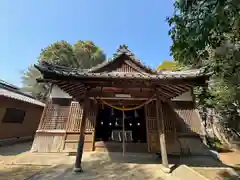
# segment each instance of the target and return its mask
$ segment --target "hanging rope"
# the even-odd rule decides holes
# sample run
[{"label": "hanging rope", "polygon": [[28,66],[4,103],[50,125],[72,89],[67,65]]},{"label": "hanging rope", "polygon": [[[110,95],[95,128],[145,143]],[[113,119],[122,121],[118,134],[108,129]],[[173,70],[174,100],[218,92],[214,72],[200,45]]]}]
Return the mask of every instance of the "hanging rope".
[{"label": "hanging rope", "polygon": [[153,99],[155,95],[153,95],[153,96],[141,104],[134,107],[129,108],[119,107],[113,105],[109,103],[102,99],[100,99],[101,102],[106,105],[112,108],[122,111],[129,111],[138,109],[147,104],[151,102]]}]

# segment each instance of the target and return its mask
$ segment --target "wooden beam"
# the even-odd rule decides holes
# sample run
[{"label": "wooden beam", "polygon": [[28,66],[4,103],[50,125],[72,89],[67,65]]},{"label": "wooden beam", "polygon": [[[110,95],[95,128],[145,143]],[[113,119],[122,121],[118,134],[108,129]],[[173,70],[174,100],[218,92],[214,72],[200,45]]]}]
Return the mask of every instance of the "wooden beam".
[{"label": "wooden beam", "polygon": [[71,91],[76,91],[77,88],[77,91],[85,90],[85,86],[83,84],[77,83],[78,84],[74,83],[70,83],[62,81],[58,81],[60,82],[56,83],[57,85],[66,91],[73,92]]},{"label": "wooden beam", "polygon": [[[132,98],[138,99],[146,98],[144,99],[152,97],[154,93],[155,92],[134,92],[136,93],[132,92],[115,92],[117,93],[111,92],[102,92],[102,93],[99,91],[91,91],[93,92],[89,92],[89,96],[92,97],[100,97],[105,98],[116,99],[118,98],[114,95],[119,94],[127,94],[131,95],[131,99]],[[129,99],[130,99],[130,98],[126,98]]]},{"label": "wooden beam", "polygon": [[156,103],[156,107],[157,123],[159,136],[160,144],[161,151],[162,163],[164,167],[165,168],[169,169],[169,167],[167,153],[165,138],[165,130],[164,125],[164,121],[163,117],[164,118],[162,109],[162,105],[161,100],[158,95],[157,98]]},{"label": "wooden beam", "polygon": [[90,101],[88,95],[88,91],[89,91],[88,89],[85,93],[84,103],[83,108],[84,108],[83,111],[82,120],[80,124],[80,135],[78,143],[76,158],[75,163],[74,172],[82,172],[83,170],[82,171],[82,166],[81,166],[83,150],[84,146],[85,130],[87,115],[87,113],[89,106]]},{"label": "wooden beam", "polygon": [[167,92],[169,94],[176,96],[180,95],[179,94],[177,91],[173,90],[170,89],[165,86],[161,86],[161,90]]},{"label": "wooden beam", "polygon": [[[203,83],[203,79],[194,78],[180,79],[143,79],[137,78],[127,79],[123,77],[116,78],[106,77],[108,78],[90,77],[84,77],[80,78],[68,77],[57,76],[55,77],[50,77],[56,79],[45,79],[47,82],[47,80],[57,85],[73,97],[76,98],[83,98],[84,96],[84,92],[86,87],[94,88],[99,87],[105,87],[128,88],[149,88],[160,87],[161,89],[161,93],[165,98],[170,99],[175,97],[179,95],[180,91],[181,91],[185,92],[189,86],[194,84]],[[172,88],[168,88],[168,84],[170,87]],[[172,89],[176,89],[175,91]]]},{"label": "wooden beam", "polygon": [[165,91],[165,90],[160,87],[157,87],[158,92],[162,95],[161,96],[165,95],[163,96],[166,97],[168,99],[172,98],[174,95],[170,93]]},{"label": "wooden beam", "polygon": [[[96,96],[91,97],[89,98],[93,100],[95,99],[99,99],[110,100],[123,100],[130,101],[134,100],[139,101],[147,100],[152,97],[152,96],[141,98],[129,98],[115,97],[102,97],[98,96],[100,97]],[[155,98],[152,99],[155,100]]]},{"label": "wooden beam", "polygon": [[180,94],[184,91],[186,90],[181,90],[176,87],[178,86],[164,85],[164,87],[165,87],[172,90],[173,91],[177,92],[177,94]]},{"label": "wooden beam", "polygon": [[160,85],[164,84],[181,85],[186,85],[186,84],[190,85],[203,86],[206,82],[207,78],[205,77],[201,77],[181,78],[178,79],[174,78],[169,78],[165,79],[165,78],[160,79],[156,78],[152,78],[132,77],[124,77],[126,76],[118,77],[107,77],[109,76],[104,77],[92,76],[80,77],[64,76],[52,74],[45,74],[43,79],[37,81],[48,82],[53,82],[57,80],[64,81],[81,83],[82,84],[89,85],[92,83],[98,83],[102,84],[116,82],[114,83],[118,84],[122,82],[126,83],[127,82],[135,82],[133,83],[140,82],[146,85],[145,86],[145,87],[150,85],[151,84],[156,84]]},{"label": "wooden beam", "polygon": [[95,87],[109,87],[124,88],[145,88],[150,87],[143,83],[139,83],[123,82],[124,81],[120,82],[116,82],[112,81],[114,82],[106,82],[102,83],[98,82],[88,82],[88,84],[89,86],[94,88]]},{"label": "wooden beam", "polygon": [[183,92],[186,91],[190,90],[189,89],[189,86],[187,85],[179,85],[177,86],[173,85],[169,85],[171,86],[177,89],[178,89]]}]

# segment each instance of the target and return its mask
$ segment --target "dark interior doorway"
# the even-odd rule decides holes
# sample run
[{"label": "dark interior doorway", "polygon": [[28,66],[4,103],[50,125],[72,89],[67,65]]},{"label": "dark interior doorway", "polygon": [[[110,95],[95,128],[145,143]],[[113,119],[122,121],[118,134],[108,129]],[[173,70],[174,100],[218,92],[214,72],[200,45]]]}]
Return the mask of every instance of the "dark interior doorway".
[{"label": "dark interior doorway", "polygon": [[146,135],[146,122],[145,118],[144,109],[143,107],[136,110],[126,111],[124,112],[125,114],[124,124],[125,128],[124,137],[123,137],[122,133],[123,125],[123,112],[104,105],[102,108],[99,108],[98,117],[97,115],[96,134],[96,141],[121,142],[122,142],[123,138],[125,138],[125,142],[145,143],[147,142]]}]

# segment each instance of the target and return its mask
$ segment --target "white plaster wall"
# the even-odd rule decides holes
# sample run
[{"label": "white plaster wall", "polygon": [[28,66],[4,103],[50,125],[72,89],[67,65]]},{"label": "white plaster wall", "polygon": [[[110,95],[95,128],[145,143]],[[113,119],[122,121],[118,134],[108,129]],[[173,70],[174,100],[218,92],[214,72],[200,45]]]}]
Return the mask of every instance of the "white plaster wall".
[{"label": "white plaster wall", "polygon": [[190,90],[187,92],[183,93],[183,94],[172,99],[172,100],[177,101],[193,101],[193,99],[191,91]]},{"label": "white plaster wall", "polygon": [[57,86],[55,84],[52,88],[50,96],[50,98],[72,98],[69,94],[65,92]]}]

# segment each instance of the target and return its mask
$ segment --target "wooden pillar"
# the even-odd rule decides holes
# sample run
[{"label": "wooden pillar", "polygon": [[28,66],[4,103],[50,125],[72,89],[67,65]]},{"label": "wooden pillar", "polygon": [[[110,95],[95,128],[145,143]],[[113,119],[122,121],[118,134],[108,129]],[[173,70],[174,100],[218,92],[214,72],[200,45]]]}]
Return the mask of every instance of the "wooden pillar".
[{"label": "wooden pillar", "polygon": [[156,109],[157,123],[159,136],[161,152],[162,162],[163,166],[168,169],[169,167],[167,154],[165,138],[164,120],[163,117],[164,119],[162,108],[162,104],[160,99],[158,95],[157,97],[156,104]]},{"label": "wooden pillar", "polygon": [[75,163],[74,172],[82,172],[82,169],[81,164],[83,151],[84,145],[85,129],[87,114],[87,113],[89,106],[89,102],[90,100],[87,93],[86,94],[84,98],[83,113],[82,118],[82,122],[80,124],[80,135],[78,143],[76,158]]}]

